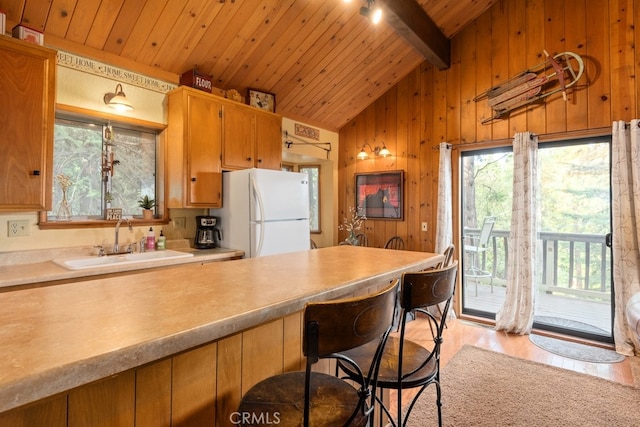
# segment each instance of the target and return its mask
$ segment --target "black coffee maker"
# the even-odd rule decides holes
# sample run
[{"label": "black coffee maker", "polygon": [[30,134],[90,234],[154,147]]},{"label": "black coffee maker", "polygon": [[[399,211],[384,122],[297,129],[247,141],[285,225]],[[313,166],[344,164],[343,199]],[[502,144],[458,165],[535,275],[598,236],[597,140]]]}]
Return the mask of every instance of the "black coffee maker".
[{"label": "black coffee maker", "polygon": [[220,218],[213,216],[196,216],[197,227],[194,245],[196,249],[211,249],[219,246],[219,243],[222,238],[221,231],[217,226]]}]

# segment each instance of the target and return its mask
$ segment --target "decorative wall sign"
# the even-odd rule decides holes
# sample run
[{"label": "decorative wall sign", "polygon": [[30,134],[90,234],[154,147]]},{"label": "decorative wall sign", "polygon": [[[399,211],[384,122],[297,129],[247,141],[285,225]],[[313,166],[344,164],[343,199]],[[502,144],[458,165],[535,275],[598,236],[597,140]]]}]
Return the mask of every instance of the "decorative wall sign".
[{"label": "decorative wall sign", "polygon": [[176,88],[177,85],[146,76],[91,59],[82,57],[68,52],[57,51],[57,65],[100,76],[161,93],[166,93]]},{"label": "decorative wall sign", "polygon": [[482,124],[486,124],[494,120],[502,118],[513,110],[545,98],[560,91],[565,101],[567,100],[566,89],[577,83],[584,71],[584,62],[578,54],[571,52],[563,52],[551,57],[545,50],[546,60],[493,87],[476,97],[474,101],[487,98],[489,105],[494,112],[492,116],[481,121]]},{"label": "decorative wall sign", "polygon": [[294,128],[295,135],[300,136],[318,141],[319,141],[320,137],[320,130],[297,123],[295,123],[295,130]]},{"label": "decorative wall sign", "polygon": [[355,194],[356,198],[355,203],[358,215],[363,215],[370,219],[386,219],[403,220],[403,193],[404,171],[391,171],[389,172],[379,172],[355,174]]},{"label": "decorative wall sign", "polygon": [[206,92],[211,93],[213,85],[212,82],[212,76],[199,72],[196,67],[183,73],[180,78],[180,84],[195,88]]},{"label": "decorative wall sign", "polygon": [[108,220],[118,220],[122,218],[122,208],[106,208],[105,211],[105,219]]}]

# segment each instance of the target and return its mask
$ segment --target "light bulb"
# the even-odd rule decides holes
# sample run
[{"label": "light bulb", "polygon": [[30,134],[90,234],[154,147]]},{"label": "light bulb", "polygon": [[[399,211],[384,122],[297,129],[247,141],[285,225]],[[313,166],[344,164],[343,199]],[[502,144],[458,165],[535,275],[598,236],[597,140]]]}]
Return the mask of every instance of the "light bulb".
[{"label": "light bulb", "polygon": [[380,7],[376,7],[373,11],[372,15],[370,16],[372,24],[377,24],[381,21],[382,17],[382,10]]}]

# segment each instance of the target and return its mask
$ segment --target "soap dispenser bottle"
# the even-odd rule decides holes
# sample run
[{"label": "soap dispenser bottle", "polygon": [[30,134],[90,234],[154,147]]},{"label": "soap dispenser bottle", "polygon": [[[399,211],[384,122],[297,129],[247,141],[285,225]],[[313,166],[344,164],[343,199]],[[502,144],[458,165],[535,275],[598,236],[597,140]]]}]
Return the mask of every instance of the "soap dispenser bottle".
[{"label": "soap dispenser bottle", "polygon": [[152,227],[151,226],[147,235],[146,249],[149,250],[155,250],[156,243],[155,238],[155,234]]},{"label": "soap dispenser bottle", "polygon": [[163,230],[161,230],[157,241],[156,248],[158,250],[162,250],[166,249],[166,238],[163,233]]}]

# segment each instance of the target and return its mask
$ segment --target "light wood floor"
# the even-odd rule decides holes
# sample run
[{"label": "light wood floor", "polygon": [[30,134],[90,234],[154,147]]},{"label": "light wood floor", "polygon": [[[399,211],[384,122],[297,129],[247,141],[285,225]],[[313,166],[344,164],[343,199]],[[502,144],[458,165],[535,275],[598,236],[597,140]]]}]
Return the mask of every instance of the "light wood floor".
[{"label": "light wood floor", "polygon": [[[445,366],[454,355],[466,344],[525,359],[596,376],[622,384],[633,385],[634,381],[629,358],[625,358],[624,362],[608,364],[584,362],[559,356],[544,350],[531,343],[528,336],[514,335],[496,331],[490,326],[481,325],[462,320],[449,320],[444,333],[441,355],[441,367]],[[427,321],[423,318],[419,318],[407,324],[408,338],[419,342],[417,330],[424,327],[428,328]],[[403,393],[403,402],[409,402],[415,392],[406,389]],[[391,411],[395,414],[395,393],[391,392],[390,401]]]},{"label": "light wood floor", "polygon": [[[441,357],[441,366],[444,366],[463,345],[467,344],[521,358],[596,376],[609,380],[633,386],[634,380],[631,369],[631,364],[627,357],[623,362],[610,364],[585,362],[563,357],[549,352],[538,347],[530,341],[528,336],[508,334],[502,331],[496,331],[492,327],[480,325],[466,321],[455,320],[447,322],[447,328],[444,333]],[[420,327],[424,319],[418,319],[408,324],[412,329]]]}]

